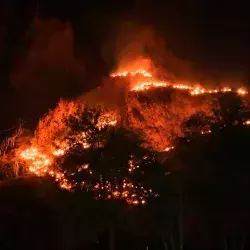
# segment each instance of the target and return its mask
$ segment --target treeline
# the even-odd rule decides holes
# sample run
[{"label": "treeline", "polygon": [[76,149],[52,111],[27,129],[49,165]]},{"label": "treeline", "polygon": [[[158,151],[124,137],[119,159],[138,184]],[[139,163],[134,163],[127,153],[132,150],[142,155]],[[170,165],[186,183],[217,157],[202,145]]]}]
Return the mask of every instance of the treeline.
[{"label": "treeline", "polygon": [[107,127],[99,131],[94,125],[98,119],[98,113],[85,110],[80,121],[73,118],[67,121],[73,132],[88,132],[87,140],[89,146],[85,149],[76,137],[69,134],[67,139],[75,145],[64,157],[58,159],[57,166],[65,170],[65,174],[72,184],[73,192],[61,190],[55,182],[49,178],[35,178],[29,177],[3,182],[0,191],[1,204],[0,209],[0,249],[7,249],[123,249],[162,249],[166,250],[203,249],[249,249],[250,196],[250,177],[248,147],[250,139],[250,129],[238,121],[242,115],[240,104],[238,109],[225,109],[221,115],[224,121],[211,127],[211,133],[202,135],[194,133],[176,141],[175,150],[164,153],[153,152],[142,147],[143,141],[137,134],[121,127]]}]

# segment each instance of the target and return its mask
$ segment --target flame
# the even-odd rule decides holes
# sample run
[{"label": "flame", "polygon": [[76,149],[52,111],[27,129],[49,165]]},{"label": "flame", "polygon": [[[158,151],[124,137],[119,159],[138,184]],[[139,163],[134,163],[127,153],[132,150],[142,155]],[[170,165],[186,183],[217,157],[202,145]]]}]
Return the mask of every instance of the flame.
[{"label": "flame", "polygon": [[111,77],[125,77],[132,76],[141,75],[145,77],[152,77],[151,73],[150,73],[145,70],[142,70],[138,69],[140,70],[130,71],[124,71],[111,74]]},{"label": "flame", "polygon": [[[247,89],[243,87],[236,89],[227,86],[220,88],[216,88],[212,89],[199,85],[180,84],[175,82],[161,81],[154,77],[153,74],[145,69],[138,67],[138,69],[121,71],[111,74],[111,78],[122,77],[128,77],[133,78],[129,95],[127,97],[127,118],[130,128],[141,130],[145,136],[146,140],[150,146],[159,151],[169,152],[175,149],[173,142],[175,138],[183,135],[183,130],[182,126],[183,122],[198,112],[202,112],[208,115],[212,115],[211,111],[213,107],[206,99],[197,97],[211,94],[232,92],[242,97],[248,94]],[[78,121],[82,118],[79,115],[84,108],[82,103],[70,101],[63,101],[61,100],[55,110],[50,112],[43,118],[39,122],[33,139],[28,147],[21,147],[16,150],[16,159],[26,165],[27,171],[38,176],[44,176],[48,175],[52,177],[57,181],[61,188],[71,190],[75,187],[67,178],[65,172],[62,172],[56,164],[57,159],[64,156],[75,146],[79,145],[84,149],[91,147],[88,139],[91,135],[91,131],[72,131],[67,122],[71,116]],[[108,181],[93,183],[87,180],[81,183],[82,188],[90,189],[96,192],[97,198],[112,199],[125,199],[127,203],[135,205],[147,203],[147,197],[159,195],[150,190],[146,190],[141,184],[135,185],[128,179],[123,179],[122,185]],[[153,103],[148,100],[144,103],[140,101],[134,93],[147,91],[156,88],[168,88],[178,90],[176,94],[171,101],[175,105],[170,105],[163,102]],[[101,130],[106,127],[118,126],[118,114],[114,111],[110,110],[101,113],[101,114],[94,129]],[[128,162],[128,172],[131,174],[141,166],[131,157]],[[78,171],[84,171],[91,175],[95,174],[91,168],[91,164],[84,164],[78,168]],[[209,134],[212,132],[209,127],[200,131],[200,134]],[[246,120],[243,124],[249,126],[250,120]],[[134,110],[137,110],[139,114],[134,115]],[[106,197],[102,197],[104,188]],[[188,97],[186,93],[190,96],[198,96],[192,98]]]},{"label": "flame", "polygon": [[149,79],[148,81],[142,80],[138,80],[130,90],[133,91],[146,91],[150,89],[157,88],[170,88],[182,90],[188,90],[191,95],[213,94],[218,93],[234,92],[240,96],[244,96],[249,93],[248,92],[246,88],[242,87],[234,90],[230,87],[215,88],[213,89],[206,88],[202,86],[193,86],[186,84],[171,83],[169,82],[163,81],[159,81],[153,77],[151,73],[144,69],[139,69],[141,70],[129,71],[123,71],[110,74],[112,78],[119,77],[126,77],[131,76],[135,77],[140,76]]},{"label": "flame", "polygon": [[[78,103],[69,102],[61,100],[56,108],[53,112],[49,112],[47,116],[40,120],[35,134],[35,138],[31,141],[31,146],[17,151],[17,158],[24,162],[29,172],[38,176],[43,176],[48,175],[54,178],[59,184],[61,188],[67,189],[71,189],[72,187],[66,179],[64,173],[55,169],[54,165],[56,158],[64,156],[73,146],[80,145],[86,149],[90,147],[90,145],[87,141],[88,132],[82,132],[72,133],[72,132],[67,124],[67,118],[72,117],[78,119],[78,110],[83,110],[83,106]],[[115,126],[117,123],[117,117],[115,112],[107,112],[101,114],[101,115],[96,126],[99,130],[107,126]]]},{"label": "flame", "polygon": [[99,129],[101,129],[107,126],[116,126],[117,122],[117,114],[114,112],[110,111],[110,112],[103,113],[98,120],[97,127]]},{"label": "flame", "polygon": [[243,124],[249,126],[250,124],[250,120],[246,120]]},{"label": "flame", "polygon": [[165,148],[164,151],[168,152],[174,149],[174,146],[169,146]]},{"label": "flame", "polygon": [[137,85],[132,88],[132,91],[143,91],[147,90],[151,88],[164,87],[168,87],[170,84],[166,82],[159,82],[155,81],[152,81],[148,82],[143,82]]},{"label": "flame", "polygon": [[232,89],[228,87],[224,87],[223,89],[222,87],[222,92],[231,92],[232,90]]},{"label": "flame", "polygon": [[129,123],[129,127],[136,131],[138,131],[144,138],[148,148],[152,148],[157,151],[164,151],[166,147],[172,144],[176,138],[184,136],[184,131],[183,126],[184,122],[197,113],[203,113],[211,117],[213,114],[214,103],[204,98],[189,98],[191,97],[181,91],[171,95],[171,99],[167,101],[161,98],[155,98],[153,102],[149,99],[143,97],[143,100],[139,100],[136,95],[129,95],[127,102],[128,102],[127,113]]},{"label": "flame", "polygon": [[248,91],[244,88],[241,88],[237,89],[237,91],[238,95],[245,96],[247,93],[248,95]]},{"label": "flame", "polygon": [[42,153],[37,149],[39,148],[31,147],[20,152],[20,159],[24,161],[27,165],[29,172],[30,172],[38,176],[43,176],[48,175],[52,177],[58,182],[60,183],[61,188],[67,189],[71,189],[71,186],[66,179],[65,180],[64,174],[59,171],[53,170],[52,165],[53,161],[54,160],[47,155],[47,154]]},{"label": "flame", "polygon": [[[162,103],[157,100],[156,102],[146,101],[145,102],[139,101],[136,95],[130,94],[127,99],[128,107],[127,106],[128,112],[129,126],[143,133],[148,144],[158,151],[171,151],[173,146],[169,146],[175,138],[185,135],[181,124],[193,115],[200,112],[212,117],[215,103],[206,99],[191,99],[180,92],[186,92],[193,96],[207,96],[222,93],[227,93],[232,92],[243,97],[248,93],[247,89],[243,87],[237,89],[227,86],[220,88],[207,88],[201,85],[181,84],[174,82],[164,81],[160,81],[150,72],[141,68],[137,70],[133,67],[133,71],[120,71],[112,74],[111,77],[126,77],[131,76],[135,77],[131,81],[130,89],[131,93],[136,92],[144,92],[158,88],[166,88],[180,90],[172,100],[172,105],[165,105],[165,101]],[[208,134],[212,132],[208,127],[206,130],[201,130],[200,134]],[[134,114],[135,109],[137,111],[135,115]]]}]

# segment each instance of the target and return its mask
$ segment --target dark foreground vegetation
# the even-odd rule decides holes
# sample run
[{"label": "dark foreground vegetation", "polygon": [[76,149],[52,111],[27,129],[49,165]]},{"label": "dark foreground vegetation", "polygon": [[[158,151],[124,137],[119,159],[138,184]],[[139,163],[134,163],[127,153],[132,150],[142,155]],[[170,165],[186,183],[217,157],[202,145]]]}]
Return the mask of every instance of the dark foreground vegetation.
[{"label": "dark foreground vegetation", "polygon": [[[96,192],[82,190],[77,188],[74,192],[62,191],[50,179],[33,177],[20,178],[10,181],[2,181],[0,189],[0,249],[65,249],[69,250],[86,249],[107,249],[111,250],[134,249],[174,250],[195,249],[237,249],[244,250],[250,247],[249,237],[250,233],[250,182],[249,153],[250,128],[234,121],[240,119],[238,111],[234,113],[235,109],[230,109],[222,114],[225,126],[220,124],[212,126],[212,133],[204,135],[190,135],[177,141],[175,150],[159,156],[163,160],[152,166],[143,166],[142,170],[145,174],[143,178],[139,175],[134,178],[134,183],[139,182],[159,193],[159,197],[147,197],[147,204],[129,205],[122,199],[106,199],[105,193],[100,194],[99,199],[92,199]],[[95,171],[109,179],[115,178],[119,180],[119,176],[127,173],[113,167],[120,163],[127,161],[127,154],[133,152],[140,153],[133,138],[126,141],[123,136],[125,132],[118,130],[102,150],[98,149],[91,151],[82,158],[80,149],[76,147],[62,163],[62,167],[70,168],[77,162],[83,162],[87,159],[91,161]],[[84,176],[78,175],[74,177],[80,179]],[[95,173],[91,176],[95,182]]]},{"label": "dark foreground vegetation", "polygon": [[230,127],[219,133],[196,139],[188,147],[181,145],[181,149],[175,152],[174,165],[176,169],[169,173],[161,183],[161,196],[148,201],[148,205],[130,206],[120,200],[93,200],[88,193],[60,191],[50,180],[29,177],[3,182],[0,189],[0,198],[1,202],[0,213],[0,245],[1,249],[142,249],[191,249],[249,249],[250,201],[249,195],[250,187],[249,180],[250,176],[248,146],[250,138],[250,131],[241,127]]}]

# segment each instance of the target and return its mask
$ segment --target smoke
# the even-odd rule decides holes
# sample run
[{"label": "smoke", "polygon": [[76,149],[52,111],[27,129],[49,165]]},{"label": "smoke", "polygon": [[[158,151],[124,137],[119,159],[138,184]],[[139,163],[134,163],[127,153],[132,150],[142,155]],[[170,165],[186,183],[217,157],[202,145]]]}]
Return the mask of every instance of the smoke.
[{"label": "smoke", "polygon": [[[167,44],[168,38],[162,36],[158,30],[152,26],[139,24],[134,22],[123,22],[112,33],[108,40],[108,44],[104,48],[104,56],[107,61],[108,59],[108,54],[114,55],[115,66],[113,70],[123,70],[136,68],[140,65],[146,69],[151,71],[154,75],[162,76],[174,81],[181,81],[192,83],[201,82],[205,84],[208,82],[212,83],[213,87],[223,84],[226,82],[238,86],[243,82],[245,78],[243,74],[244,70],[241,71],[233,70],[226,72],[220,69],[216,69],[210,65],[206,68],[200,66],[198,62],[193,61],[193,62],[186,58],[185,59],[176,51]],[[183,40],[183,46],[185,46],[185,40]],[[116,34],[115,39],[114,38],[114,33]]]},{"label": "smoke", "polygon": [[[154,27],[138,24],[134,22],[124,22],[116,28],[116,31],[112,31],[111,35],[104,47],[103,54],[105,59],[109,60],[108,55],[113,54],[115,63],[115,70],[125,69],[132,66],[139,66],[136,62],[143,63],[145,69],[158,72],[159,74],[172,77],[192,78],[194,74],[193,65],[189,62],[183,60],[177,57],[168,47],[166,41]],[[144,62],[142,62],[141,58],[144,58]],[[116,36],[114,40],[114,32]]]},{"label": "smoke", "polygon": [[125,80],[124,79],[118,80],[111,80],[107,78],[105,80],[104,78],[102,85],[91,91],[86,94],[82,95],[79,99],[84,101],[84,102],[90,106],[99,105],[104,106],[107,108],[117,109],[121,111],[125,107],[126,103],[126,97],[128,89],[126,85],[130,84]]},{"label": "smoke", "polygon": [[[165,41],[156,31],[152,26],[139,25],[133,22],[124,22],[110,30],[110,34],[103,46],[102,53],[104,60],[110,65],[112,60],[115,65],[112,70],[113,72],[122,71],[134,71],[139,69],[148,71],[157,76],[163,76],[172,80],[178,78],[188,79],[190,80],[193,73],[191,64],[181,60],[168,50]],[[134,78],[125,80],[123,79],[115,80],[105,79],[100,87],[82,96],[81,99],[92,105],[97,103],[102,105],[115,107],[123,111],[126,104],[126,96]],[[113,59],[109,56],[113,54]]]},{"label": "smoke", "polygon": [[29,48],[24,59],[19,62],[14,68],[11,75],[11,81],[12,85],[19,89],[27,89],[32,92],[44,93],[45,94],[58,92],[59,93],[64,93],[73,89],[80,88],[82,84],[82,77],[84,73],[84,63],[75,58],[74,53],[74,40],[72,28],[68,22],[64,23],[56,19],[51,19],[43,20],[35,19],[31,27],[27,33],[27,37],[31,40]]}]

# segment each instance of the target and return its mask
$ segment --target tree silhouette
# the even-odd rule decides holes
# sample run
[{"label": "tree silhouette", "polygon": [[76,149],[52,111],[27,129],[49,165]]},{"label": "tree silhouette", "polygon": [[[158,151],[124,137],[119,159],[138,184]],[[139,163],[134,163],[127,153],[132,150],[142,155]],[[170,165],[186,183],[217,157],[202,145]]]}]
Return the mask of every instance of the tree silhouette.
[{"label": "tree silhouette", "polygon": [[[250,175],[248,164],[249,159],[248,154],[248,142],[250,138],[250,133],[249,128],[239,125],[227,126],[223,129],[211,134],[198,136],[189,142],[188,145],[180,143],[176,149],[169,157],[167,164],[173,167],[173,178],[175,175],[178,181],[182,180],[183,192],[183,205],[184,213],[183,222],[184,242],[188,240],[194,245],[209,245],[213,246],[219,242],[222,244],[227,244],[227,247],[231,247],[235,244],[245,245],[245,239],[248,229],[249,217],[248,213],[249,205],[249,197],[248,199],[249,186],[248,182]],[[201,228],[198,230],[189,230],[191,225],[195,228]],[[177,186],[178,182],[174,181],[172,185]]]},{"label": "tree silhouette", "polygon": [[[155,194],[153,188],[158,188],[160,178],[164,177],[162,165],[157,160],[156,153],[148,150],[142,147],[143,141],[135,133],[120,126],[98,126],[99,119],[105,110],[98,108],[86,109],[82,112],[80,111],[78,116],[71,117],[68,121],[72,133],[83,134],[86,141],[84,145],[75,137],[70,134],[66,140],[70,140],[73,146],[59,162],[60,166],[66,171],[65,174],[70,181],[76,191],[87,192],[91,193],[93,198],[96,199],[100,207],[101,219],[104,226],[109,230],[110,246],[111,250],[115,248],[114,239],[114,235],[115,229],[120,227],[122,218],[127,214],[129,208],[125,202],[136,205],[142,204],[143,205]],[[157,179],[157,176],[162,176]]]}]

